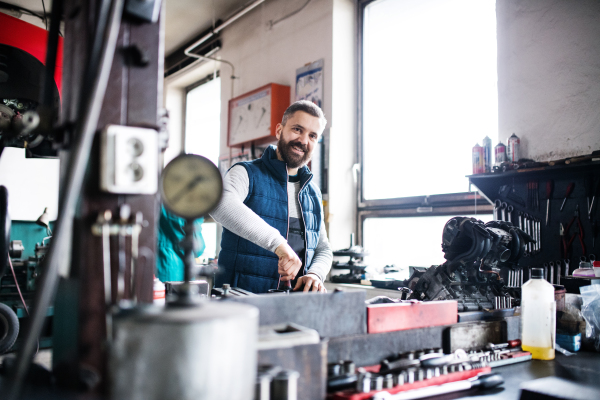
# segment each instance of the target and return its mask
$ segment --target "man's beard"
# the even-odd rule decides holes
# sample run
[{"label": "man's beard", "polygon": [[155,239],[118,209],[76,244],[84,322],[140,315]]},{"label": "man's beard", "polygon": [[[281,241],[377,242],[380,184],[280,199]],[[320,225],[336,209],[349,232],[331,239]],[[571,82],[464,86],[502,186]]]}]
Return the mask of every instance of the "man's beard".
[{"label": "man's beard", "polygon": [[[281,135],[277,145],[280,154],[284,162],[291,168],[298,168],[307,164],[311,157],[311,153],[309,151],[307,146],[302,144],[298,141],[293,141],[287,142],[283,140],[283,135]],[[298,154],[293,151],[292,147],[302,150],[305,154]]]}]

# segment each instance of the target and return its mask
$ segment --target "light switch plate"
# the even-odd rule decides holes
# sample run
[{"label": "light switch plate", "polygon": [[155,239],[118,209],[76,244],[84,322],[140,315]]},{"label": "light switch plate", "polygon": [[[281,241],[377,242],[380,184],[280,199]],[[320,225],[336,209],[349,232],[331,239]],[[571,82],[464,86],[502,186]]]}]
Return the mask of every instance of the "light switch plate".
[{"label": "light switch plate", "polygon": [[128,194],[153,194],[157,192],[158,186],[158,135],[156,130],[136,127],[113,125],[109,125],[103,131],[101,137],[101,159],[100,182],[101,190],[111,193]]}]

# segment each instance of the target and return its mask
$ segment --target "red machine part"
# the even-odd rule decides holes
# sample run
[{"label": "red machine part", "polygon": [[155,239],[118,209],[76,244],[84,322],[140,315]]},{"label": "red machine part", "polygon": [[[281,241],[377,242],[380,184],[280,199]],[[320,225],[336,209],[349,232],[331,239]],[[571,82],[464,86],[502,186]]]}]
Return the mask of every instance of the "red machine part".
[{"label": "red machine part", "polygon": [[[40,61],[44,66],[46,62],[46,50],[48,33],[46,30],[3,13],[0,13],[0,43],[20,49],[30,54]],[[59,37],[56,67],[54,77],[60,95],[62,98],[62,71],[63,49],[63,38]]]},{"label": "red machine part", "polygon": [[[482,368],[474,369],[467,371],[455,372],[412,383],[409,383],[389,389],[383,389],[391,394],[394,394],[406,391],[425,387],[441,385],[447,383],[461,381],[474,377],[481,373],[486,373],[491,372],[491,367],[487,366]],[[334,393],[329,398],[333,400],[367,400],[372,398],[378,391],[376,390],[366,393],[359,393],[351,389]]]},{"label": "red machine part", "polygon": [[436,326],[453,324],[457,323],[458,318],[457,301],[432,301],[430,302],[406,303],[372,304],[367,306],[367,333],[380,333]]}]

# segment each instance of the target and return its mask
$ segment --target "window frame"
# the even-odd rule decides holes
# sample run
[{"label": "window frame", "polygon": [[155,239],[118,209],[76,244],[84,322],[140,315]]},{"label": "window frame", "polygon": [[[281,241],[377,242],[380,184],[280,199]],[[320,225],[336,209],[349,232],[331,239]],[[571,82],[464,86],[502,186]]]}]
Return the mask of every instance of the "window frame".
[{"label": "window frame", "polygon": [[[183,105],[182,132],[183,130],[182,144],[181,148],[183,153],[187,151],[186,147],[187,131],[187,112],[188,94],[193,90],[217,78],[221,78],[220,69],[215,72],[207,75],[203,78],[183,88],[184,95],[183,96]],[[216,223],[216,221],[208,214],[204,216],[204,222],[209,223]]]},{"label": "window frame", "polygon": [[[364,115],[363,109],[364,85],[363,77],[364,71],[364,20],[365,10],[368,5],[379,0],[357,0],[358,33],[357,48],[358,59],[357,72],[357,161],[358,168],[357,191],[357,238],[360,245],[364,244],[364,221],[368,218],[417,217],[438,216],[442,215],[455,216],[459,213],[464,214],[489,214],[493,213],[493,207],[489,200],[476,191],[441,194],[366,200],[364,194],[363,174],[364,168],[364,125],[363,121]],[[471,188],[471,181],[468,186]]]}]

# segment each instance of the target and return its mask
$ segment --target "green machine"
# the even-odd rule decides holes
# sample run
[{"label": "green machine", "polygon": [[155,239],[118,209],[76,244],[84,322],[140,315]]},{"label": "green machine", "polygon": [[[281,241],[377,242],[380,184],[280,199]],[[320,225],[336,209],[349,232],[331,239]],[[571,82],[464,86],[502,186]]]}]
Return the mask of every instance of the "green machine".
[{"label": "green machine", "polygon": [[[8,254],[0,269],[0,355],[19,346],[18,340],[21,327],[27,321],[29,308],[32,302],[38,280],[42,273],[42,262],[48,249],[52,234],[51,227],[46,209],[37,221],[10,221],[7,210],[7,193],[5,187],[0,187],[2,208],[2,237],[1,254]],[[52,343],[51,336],[53,308],[50,307],[47,314],[49,320],[39,344],[40,348],[50,347]]]}]

